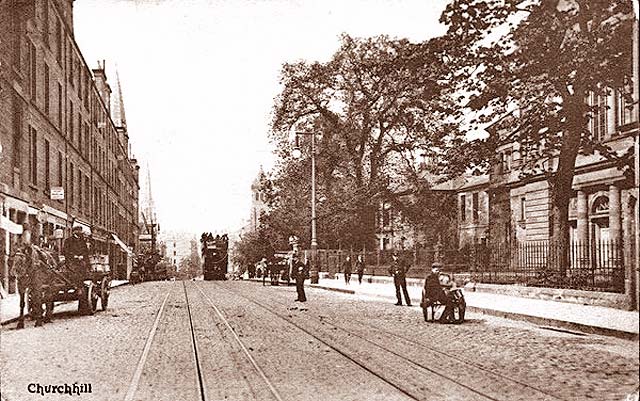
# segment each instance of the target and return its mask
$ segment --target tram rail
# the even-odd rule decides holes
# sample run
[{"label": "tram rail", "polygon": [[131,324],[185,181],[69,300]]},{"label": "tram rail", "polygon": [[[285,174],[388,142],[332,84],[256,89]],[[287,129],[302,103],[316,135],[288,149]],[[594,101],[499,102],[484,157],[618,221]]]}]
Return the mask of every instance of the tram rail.
[{"label": "tram rail", "polygon": [[[329,325],[345,334],[347,338],[355,338],[362,342],[377,348],[426,374],[460,387],[469,391],[481,399],[496,401],[513,399],[512,395],[502,395],[461,381],[457,377],[461,376],[472,377],[487,377],[484,381],[499,381],[513,387],[512,394],[522,391],[541,400],[562,400],[564,399],[545,390],[530,384],[522,382],[463,359],[457,356],[425,345],[415,341],[410,341],[405,337],[354,319],[356,323],[367,326],[368,337],[356,331],[345,327],[325,317],[319,319],[307,313],[306,317],[323,325]],[[370,368],[354,357],[343,347],[337,345],[308,328],[269,307],[264,305],[255,299],[225,286],[218,286],[262,308],[286,321],[347,358],[371,373],[380,378],[404,394],[416,400],[423,400],[425,396],[386,378],[374,368]],[[447,372],[428,366],[414,357],[405,355],[393,349],[385,344],[395,342],[399,340],[409,343],[413,350],[417,347],[426,352],[447,358],[448,362],[460,369],[467,369],[464,375]],[[387,336],[386,341],[375,341],[370,338]],[[288,303],[275,301],[281,306],[287,307]],[[373,330],[377,335],[371,335]]]}]

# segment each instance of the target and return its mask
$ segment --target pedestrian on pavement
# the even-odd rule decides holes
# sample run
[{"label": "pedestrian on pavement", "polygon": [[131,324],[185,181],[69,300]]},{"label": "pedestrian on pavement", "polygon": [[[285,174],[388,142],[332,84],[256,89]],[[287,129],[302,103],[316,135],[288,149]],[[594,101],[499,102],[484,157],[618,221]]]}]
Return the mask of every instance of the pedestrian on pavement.
[{"label": "pedestrian on pavement", "polygon": [[266,286],[266,282],[267,272],[268,271],[267,266],[267,262],[266,258],[263,257],[259,262],[258,265],[262,275],[262,282],[263,286]]},{"label": "pedestrian on pavement", "polygon": [[278,259],[274,257],[275,258],[272,258],[269,264],[269,269],[271,284],[272,286],[276,286],[279,284],[280,266],[280,259]]},{"label": "pedestrian on pavement", "polygon": [[431,272],[426,277],[424,286],[425,290],[424,308],[438,302],[446,306],[442,315],[439,319],[439,322],[444,323],[450,320],[451,314],[452,316],[453,306],[450,297],[447,295],[440,282],[440,271],[442,264],[438,262],[433,262],[431,268]]},{"label": "pedestrian on pavement", "polygon": [[304,263],[300,260],[295,253],[292,257],[292,273],[295,274],[297,297],[296,301],[303,302],[307,302],[306,295],[304,289],[304,281],[306,277],[306,267]]},{"label": "pedestrian on pavement", "polygon": [[408,264],[404,260],[399,258],[397,252],[394,252],[392,257],[393,259],[390,267],[389,272],[394,278],[394,283],[396,291],[397,303],[394,305],[401,306],[402,304],[401,291],[402,289],[407,306],[411,306],[411,301],[408,292],[406,284],[406,273],[408,272],[409,268]]},{"label": "pedestrian on pavement", "polygon": [[348,255],[343,263],[343,267],[344,277],[346,285],[348,285],[349,284],[352,272],[352,266],[350,256],[349,257]]},{"label": "pedestrian on pavement", "polygon": [[362,255],[358,255],[357,260],[355,265],[357,274],[358,276],[358,280],[359,284],[361,284],[365,269],[365,264]]}]

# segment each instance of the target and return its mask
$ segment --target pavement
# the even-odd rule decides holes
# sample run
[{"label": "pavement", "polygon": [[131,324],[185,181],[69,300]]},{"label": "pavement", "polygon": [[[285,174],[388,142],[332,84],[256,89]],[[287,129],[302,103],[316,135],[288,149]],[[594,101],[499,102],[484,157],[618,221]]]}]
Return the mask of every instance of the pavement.
[{"label": "pavement", "polygon": [[[19,316],[19,296],[16,292],[15,294],[10,294],[4,298],[0,299],[0,324],[4,325],[12,322],[16,320]],[[128,284],[128,280],[112,280],[110,287],[113,288]],[[27,312],[27,308],[25,308],[25,313]]]},{"label": "pavement", "polygon": [[[635,340],[639,340],[639,311],[628,311],[612,308],[522,297],[471,291],[463,289],[468,311],[502,317],[510,319],[527,321],[538,325],[593,334],[612,336],[620,338]],[[310,287],[350,294],[360,297],[372,297],[388,300],[395,303],[396,299],[392,277],[369,276],[365,275],[362,284],[358,283],[357,276],[353,275],[349,284],[345,283],[341,274],[334,279],[321,277],[318,284],[309,284]],[[408,291],[414,308],[419,306],[421,299],[423,280],[415,279],[408,279]]]}]

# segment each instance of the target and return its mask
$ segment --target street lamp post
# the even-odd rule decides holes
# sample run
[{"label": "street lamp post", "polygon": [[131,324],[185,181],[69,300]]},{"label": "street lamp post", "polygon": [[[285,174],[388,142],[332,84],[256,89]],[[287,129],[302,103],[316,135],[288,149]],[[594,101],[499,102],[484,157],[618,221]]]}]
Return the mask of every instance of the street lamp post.
[{"label": "street lamp post", "polygon": [[315,153],[315,139],[316,133],[310,132],[296,132],[296,145],[292,153],[293,157],[297,159],[301,157],[301,152],[298,143],[298,135],[311,135],[311,216],[311,241],[310,248],[311,252],[310,281],[314,284],[318,283],[319,279],[319,273],[317,263],[317,249],[318,247],[316,225],[316,176]]}]

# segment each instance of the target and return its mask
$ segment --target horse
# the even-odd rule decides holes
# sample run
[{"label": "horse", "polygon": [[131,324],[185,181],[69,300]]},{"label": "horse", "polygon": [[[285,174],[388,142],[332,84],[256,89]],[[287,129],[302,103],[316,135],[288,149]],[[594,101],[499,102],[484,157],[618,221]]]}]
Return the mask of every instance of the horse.
[{"label": "horse", "polygon": [[[53,313],[53,301],[48,300],[46,283],[50,280],[49,266],[55,262],[51,254],[34,245],[21,245],[12,257],[10,274],[17,279],[18,289],[20,300],[20,310],[17,327],[18,330],[24,328],[24,310],[27,296],[29,300],[29,306],[31,315],[35,322],[36,327],[42,326],[43,324],[51,321]],[[43,304],[46,304],[46,312],[43,317]]]}]

